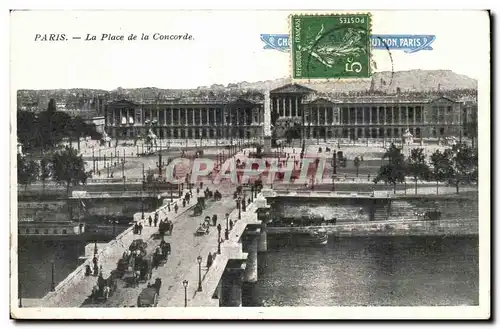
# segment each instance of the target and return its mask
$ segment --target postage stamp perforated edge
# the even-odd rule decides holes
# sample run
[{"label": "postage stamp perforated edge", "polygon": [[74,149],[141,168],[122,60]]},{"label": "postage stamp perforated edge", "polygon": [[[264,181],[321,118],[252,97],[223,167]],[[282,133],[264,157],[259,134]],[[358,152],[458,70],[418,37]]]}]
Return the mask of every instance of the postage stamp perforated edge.
[{"label": "postage stamp perforated edge", "polygon": [[[370,43],[370,37],[372,30],[372,14],[369,12],[354,12],[344,11],[331,12],[320,11],[316,12],[294,12],[288,15],[288,30],[290,50],[289,55],[289,69],[290,79],[294,82],[301,83],[342,81],[342,83],[358,83],[362,81],[370,81],[373,73],[373,57],[372,47]],[[352,16],[354,15],[368,15],[369,19],[367,42],[368,58],[369,65],[368,70],[368,76],[358,77],[341,77],[309,78],[296,78],[294,74],[294,64],[293,31],[293,23],[292,18],[295,16],[316,16],[320,17],[329,16]]]}]

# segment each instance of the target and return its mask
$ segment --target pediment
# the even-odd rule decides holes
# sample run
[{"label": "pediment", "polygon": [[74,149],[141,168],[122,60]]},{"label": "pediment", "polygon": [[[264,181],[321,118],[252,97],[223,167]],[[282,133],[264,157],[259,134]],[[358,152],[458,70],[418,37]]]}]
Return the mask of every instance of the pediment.
[{"label": "pediment", "polygon": [[295,83],[291,84],[288,84],[270,91],[271,94],[288,93],[306,94],[310,93],[314,93],[317,91],[315,90]]},{"label": "pediment", "polygon": [[119,101],[115,101],[108,104],[108,106],[115,107],[135,107],[136,105],[136,104],[130,101],[126,100],[117,100]]}]

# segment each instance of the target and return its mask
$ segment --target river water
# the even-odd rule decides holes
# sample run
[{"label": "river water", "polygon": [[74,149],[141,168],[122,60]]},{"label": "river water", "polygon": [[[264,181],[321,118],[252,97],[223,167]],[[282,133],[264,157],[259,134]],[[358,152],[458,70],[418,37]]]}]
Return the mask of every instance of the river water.
[{"label": "river water", "polygon": [[19,241],[18,248],[18,263],[20,294],[22,298],[42,298],[50,291],[52,279],[52,262],[54,262],[54,280],[56,285],[74,270],[80,263],[78,257],[84,255],[85,243],[78,241],[50,241],[30,240],[27,239]]},{"label": "river water", "polygon": [[268,253],[259,259],[262,264],[268,263],[259,274],[258,282],[254,285],[245,286],[243,306],[417,306],[478,305],[479,293],[478,236],[458,237],[361,237],[337,238],[331,236],[326,246],[308,247],[291,246],[277,240],[269,241]]},{"label": "river water", "polygon": [[[338,238],[331,236],[326,246],[293,246],[274,238],[268,240],[268,253],[259,257],[259,262],[267,265],[260,271],[257,284],[244,287],[244,306],[349,306],[382,305],[392,306],[477,305],[479,284],[478,255],[478,237],[360,237]],[[41,298],[49,291],[51,282],[51,261],[55,262],[55,276],[56,284],[71,272],[78,264],[78,256],[82,255],[84,246],[76,242],[25,242],[19,245],[19,276],[23,298]]]}]

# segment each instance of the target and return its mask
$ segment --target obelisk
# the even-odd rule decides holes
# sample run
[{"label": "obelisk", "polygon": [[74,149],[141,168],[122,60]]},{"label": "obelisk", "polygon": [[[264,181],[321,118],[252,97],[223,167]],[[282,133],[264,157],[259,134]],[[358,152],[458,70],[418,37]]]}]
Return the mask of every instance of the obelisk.
[{"label": "obelisk", "polygon": [[264,128],[263,126],[264,134],[263,138],[264,142],[264,153],[266,154],[270,154],[271,152],[271,109],[270,90],[267,89],[265,92],[264,109]]}]

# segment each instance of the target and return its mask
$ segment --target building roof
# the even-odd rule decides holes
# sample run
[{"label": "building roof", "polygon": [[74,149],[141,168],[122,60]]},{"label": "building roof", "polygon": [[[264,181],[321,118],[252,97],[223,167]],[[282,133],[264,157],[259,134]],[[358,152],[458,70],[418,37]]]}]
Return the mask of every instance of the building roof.
[{"label": "building roof", "polygon": [[316,90],[300,85],[296,83],[291,83],[293,84],[287,84],[283,86],[277,88],[270,91],[271,94],[282,93],[294,93],[303,94],[316,93]]}]

